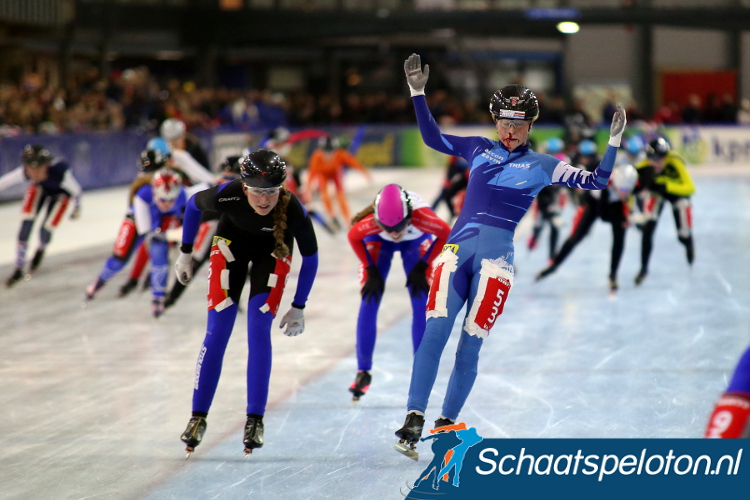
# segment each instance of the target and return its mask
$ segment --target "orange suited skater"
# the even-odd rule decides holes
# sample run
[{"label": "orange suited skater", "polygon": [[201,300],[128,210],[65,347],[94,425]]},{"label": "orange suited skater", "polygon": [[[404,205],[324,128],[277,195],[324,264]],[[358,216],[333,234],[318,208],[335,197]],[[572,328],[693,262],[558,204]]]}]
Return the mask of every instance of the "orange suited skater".
[{"label": "orange suited skater", "polygon": [[326,211],[335,226],[340,229],[341,225],[335,214],[328,190],[328,184],[332,182],[335,186],[336,196],[340,207],[341,215],[345,223],[351,219],[349,207],[344,188],[343,180],[344,166],[355,168],[361,172],[372,182],[371,175],[365,166],[357,160],[355,156],[340,146],[337,139],[333,137],[325,137],[320,139],[319,148],[312,153],[308,166],[308,180],[306,184],[306,199],[310,200],[313,187],[317,188]]}]

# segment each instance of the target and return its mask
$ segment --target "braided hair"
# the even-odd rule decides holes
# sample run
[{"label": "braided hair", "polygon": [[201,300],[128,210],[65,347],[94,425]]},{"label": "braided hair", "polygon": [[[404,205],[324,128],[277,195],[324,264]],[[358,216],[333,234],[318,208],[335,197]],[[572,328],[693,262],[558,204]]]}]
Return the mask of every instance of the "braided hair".
[{"label": "braided hair", "polygon": [[275,240],[275,245],[273,255],[279,259],[283,259],[287,257],[290,252],[289,248],[285,242],[285,234],[287,227],[287,209],[291,196],[288,190],[282,186],[278,201],[273,211],[274,229],[273,235]]},{"label": "braided hair", "polygon": [[358,213],[353,216],[351,223],[353,225],[365,218],[367,216],[374,213],[375,205],[376,204],[372,203],[366,207]]}]

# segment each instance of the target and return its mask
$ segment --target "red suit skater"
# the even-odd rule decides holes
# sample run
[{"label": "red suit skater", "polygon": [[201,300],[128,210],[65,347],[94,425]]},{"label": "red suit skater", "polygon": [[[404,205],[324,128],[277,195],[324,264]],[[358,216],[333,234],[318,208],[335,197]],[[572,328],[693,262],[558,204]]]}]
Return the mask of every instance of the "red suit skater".
[{"label": "red suit skater", "polygon": [[344,191],[343,176],[345,166],[356,168],[371,180],[371,176],[365,167],[350,152],[338,146],[338,141],[331,137],[321,138],[321,147],[312,154],[308,167],[308,179],[305,192],[306,199],[311,199],[312,190],[315,185],[319,192],[327,214],[336,226],[341,227],[335,215],[333,207],[328,191],[328,183],[333,183],[343,219],[346,221],[350,220],[350,212],[348,202]]},{"label": "red suit skater", "polygon": [[355,402],[368,391],[371,379],[372,360],[377,332],[377,314],[394,253],[400,252],[407,279],[406,284],[410,294],[413,314],[412,325],[412,343],[414,351],[418,348],[424,333],[426,317],[425,310],[429,288],[430,265],[445,244],[451,228],[415,193],[406,191],[396,184],[388,184],[378,194],[374,203],[355,216],[348,234],[349,241],[360,262],[361,302],[357,324],[357,348],[358,372],[355,380],[349,389]]}]

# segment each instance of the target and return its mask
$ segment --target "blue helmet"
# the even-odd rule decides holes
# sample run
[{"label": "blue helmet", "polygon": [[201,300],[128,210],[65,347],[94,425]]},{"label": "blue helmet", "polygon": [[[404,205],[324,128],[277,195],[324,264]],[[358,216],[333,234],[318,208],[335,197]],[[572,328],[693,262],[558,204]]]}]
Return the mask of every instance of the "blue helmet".
[{"label": "blue helmet", "polygon": [[593,155],[597,154],[597,145],[591,140],[587,139],[579,142],[578,146],[578,150],[580,154],[587,156]]},{"label": "blue helmet", "polygon": [[166,140],[160,137],[149,139],[146,149],[151,150],[158,150],[167,158],[171,156],[171,148],[166,141]]},{"label": "blue helmet", "polygon": [[554,154],[562,152],[564,148],[564,143],[562,139],[557,137],[552,137],[547,140],[546,145],[546,149],[548,154]]},{"label": "blue helmet", "polygon": [[624,148],[627,153],[633,156],[636,156],[642,152],[644,148],[643,142],[640,136],[634,136],[627,139],[624,145]]}]

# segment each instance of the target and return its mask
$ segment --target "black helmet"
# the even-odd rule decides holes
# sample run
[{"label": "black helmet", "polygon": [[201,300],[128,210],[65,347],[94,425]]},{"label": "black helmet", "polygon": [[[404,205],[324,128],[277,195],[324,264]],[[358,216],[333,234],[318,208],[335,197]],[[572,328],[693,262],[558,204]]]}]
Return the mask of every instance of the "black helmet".
[{"label": "black helmet", "polygon": [[663,138],[659,137],[659,138],[651,140],[647,145],[645,149],[646,155],[649,158],[662,158],[666,156],[671,149],[669,143]]},{"label": "black helmet", "polygon": [[154,172],[166,166],[168,160],[167,156],[163,154],[161,150],[155,149],[147,149],[141,152],[139,168],[142,172],[149,173]]},{"label": "black helmet", "polygon": [[241,175],[241,164],[244,156],[232,155],[234,156],[229,156],[221,163],[220,168],[221,172],[231,173],[237,175]]},{"label": "black helmet", "polygon": [[535,120],[539,114],[538,100],[533,92],[525,87],[517,84],[511,84],[495,92],[490,101],[489,110],[495,119],[517,119],[531,121]]},{"label": "black helmet", "polygon": [[27,144],[24,148],[22,154],[22,161],[24,165],[34,168],[41,167],[50,164],[52,158],[50,152],[41,145],[35,145]]},{"label": "black helmet", "polygon": [[249,187],[266,188],[275,187],[281,185],[286,178],[286,164],[280,156],[271,150],[260,149],[251,153],[244,158],[240,167],[240,173],[243,183]]}]

